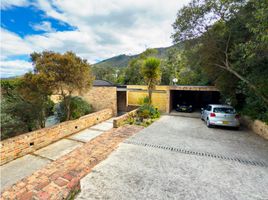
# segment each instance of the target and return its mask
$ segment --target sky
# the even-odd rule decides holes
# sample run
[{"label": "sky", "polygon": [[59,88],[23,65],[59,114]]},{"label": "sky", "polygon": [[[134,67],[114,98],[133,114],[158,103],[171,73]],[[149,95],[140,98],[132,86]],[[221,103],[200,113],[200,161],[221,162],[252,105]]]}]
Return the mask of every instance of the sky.
[{"label": "sky", "polygon": [[165,47],[172,45],[171,35],[173,31],[172,24],[175,20],[177,11],[191,0],[1,0],[1,27],[0,34],[1,46],[0,65],[2,78],[6,77],[22,75],[33,68],[29,56],[33,51],[40,52],[47,50],[61,52],[72,51],[92,64],[111,57],[122,54],[132,55],[143,52],[146,48]]}]

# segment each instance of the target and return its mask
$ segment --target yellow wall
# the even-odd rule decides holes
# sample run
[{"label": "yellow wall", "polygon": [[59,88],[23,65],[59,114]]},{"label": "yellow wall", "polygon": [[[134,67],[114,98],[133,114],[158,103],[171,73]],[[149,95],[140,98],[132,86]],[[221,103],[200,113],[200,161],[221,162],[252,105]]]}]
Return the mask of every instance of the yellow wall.
[{"label": "yellow wall", "polygon": [[[157,86],[155,91],[153,92],[152,97],[152,104],[160,110],[158,111],[165,112],[169,112],[169,107],[168,109],[169,103],[169,99],[168,86]],[[127,104],[130,105],[138,105],[141,99],[147,96],[148,96],[147,86],[141,85],[128,85],[127,87],[128,91],[127,92]],[[138,91],[132,91],[128,89],[141,89],[142,89],[142,91],[136,90]]]}]

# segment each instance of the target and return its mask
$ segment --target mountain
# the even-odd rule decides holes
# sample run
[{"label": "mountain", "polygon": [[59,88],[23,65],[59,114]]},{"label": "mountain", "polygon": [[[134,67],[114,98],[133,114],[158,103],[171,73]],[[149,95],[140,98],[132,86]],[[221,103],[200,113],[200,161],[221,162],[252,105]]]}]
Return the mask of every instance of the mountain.
[{"label": "mountain", "polygon": [[134,55],[130,56],[128,55],[123,54],[110,58],[106,59],[93,65],[95,67],[125,67],[127,66],[129,61],[134,58],[138,56],[139,55]]},{"label": "mountain", "polygon": [[[128,55],[123,54],[110,58],[106,59],[93,65],[93,67],[127,67],[128,64],[130,60],[139,56],[141,54],[131,55],[130,56]],[[156,57],[163,59],[167,57],[167,54],[169,50],[176,48],[181,48],[181,45],[173,45],[169,47],[156,48],[158,51],[158,53]]]}]

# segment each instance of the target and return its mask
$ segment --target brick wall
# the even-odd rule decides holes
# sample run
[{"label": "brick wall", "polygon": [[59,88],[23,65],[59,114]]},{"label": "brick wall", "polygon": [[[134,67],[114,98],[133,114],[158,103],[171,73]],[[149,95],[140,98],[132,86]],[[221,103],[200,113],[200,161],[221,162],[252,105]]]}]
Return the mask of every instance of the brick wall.
[{"label": "brick wall", "polygon": [[116,87],[92,87],[89,91],[83,94],[82,95],[83,99],[84,99],[88,102],[93,106],[94,111],[97,111],[108,108],[112,109],[115,117],[117,114],[117,96]]},{"label": "brick wall", "polygon": [[136,110],[133,110],[125,114],[118,117],[113,120],[113,127],[116,128],[120,127],[120,126],[124,125],[125,120],[126,120],[131,116],[133,116],[137,114],[138,109],[134,109]]},{"label": "brick wall", "polygon": [[106,120],[112,117],[113,113],[112,109],[105,109],[100,111],[84,116],[78,119],[64,122],[51,127],[46,128],[27,133],[11,138],[1,141],[1,156],[0,165],[4,164],[17,158],[33,152],[52,143],[77,132],[101,122]]}]

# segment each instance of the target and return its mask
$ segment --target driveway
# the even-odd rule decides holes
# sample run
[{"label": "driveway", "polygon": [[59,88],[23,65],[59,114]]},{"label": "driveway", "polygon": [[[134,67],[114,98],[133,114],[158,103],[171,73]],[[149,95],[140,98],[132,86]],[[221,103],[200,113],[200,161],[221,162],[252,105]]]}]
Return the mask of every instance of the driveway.
[{"label": "driveway", "polygon": [[156,122],[121,144],[118,149],[114,152],[104,161],[95,167],[91,173],[82,179],[81,184],[81,192],[75,199],[170,199],[202,199],[207,200],[224,199],[251,199],[268,200],[268,142],[251,132],[246,130],[236,131],[216,128],[208,129],[200,119],[174,116],[163,116]]}]

